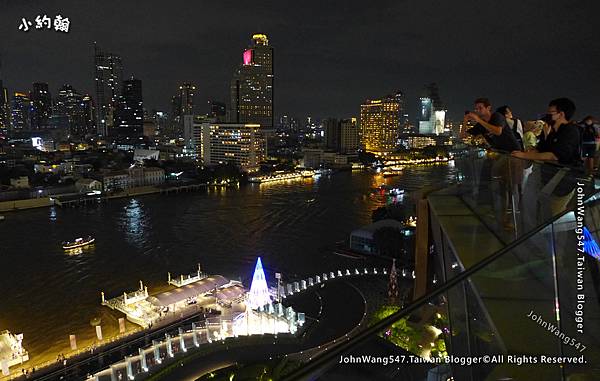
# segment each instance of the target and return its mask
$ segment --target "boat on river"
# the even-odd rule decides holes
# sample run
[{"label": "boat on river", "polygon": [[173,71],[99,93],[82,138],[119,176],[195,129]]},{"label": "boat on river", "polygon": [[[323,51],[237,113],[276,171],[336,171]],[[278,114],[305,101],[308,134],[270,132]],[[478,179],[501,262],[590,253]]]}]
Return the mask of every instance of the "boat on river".
[{"label": "boat on river", "polygon": [[93,236],[89,236],[85,238],[77,238],[73,241],[66,241],[62,243],[62,246],[64,250],[70,250],[87,246],[95,242],[95,238],[91,237]]}]

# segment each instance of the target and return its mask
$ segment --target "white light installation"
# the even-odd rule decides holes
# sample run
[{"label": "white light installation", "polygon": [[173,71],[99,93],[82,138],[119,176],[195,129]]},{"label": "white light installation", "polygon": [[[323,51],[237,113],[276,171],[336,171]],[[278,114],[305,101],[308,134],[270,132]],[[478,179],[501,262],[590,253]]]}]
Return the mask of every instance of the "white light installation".
[{"label": "white light installation", "polygon": [[253,309],[269,304],[271,301],[265,275],[260,257],[258,257],[255,268],[251,285],[250,290],[248,294],[248,306]]}]

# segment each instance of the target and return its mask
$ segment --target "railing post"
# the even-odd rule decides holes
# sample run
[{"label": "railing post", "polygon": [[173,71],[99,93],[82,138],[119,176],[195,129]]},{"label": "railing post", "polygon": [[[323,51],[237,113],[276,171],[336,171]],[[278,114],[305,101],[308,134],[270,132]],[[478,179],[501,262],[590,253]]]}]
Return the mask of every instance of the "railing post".
[{"label": "railing post", "polygon": [[110,373],[111,381],[117,381],[117,377],[115,367],[114,365],[110,365]]},{"label": "railing post", "polygon": [[164,334],[166,335],[166,339],[167,353],[170,358],[174,357],[173,351],[171,338],[169,334]]},{"label": "railing post", "polygon": [[417,208],[417,222],[416,233],[415,256],[415,269],[416,277],[413,297],[416,299],[424,295],[427,290],[428,274],[427,270],[428,266],[429,240],[429,220],[428,199],[422,199],[418,201]]},{"label": "railing post", "polygon": [[162,360],[160,356],[160,343],[156,340],[152,340],[154,355],[154,359],[157,364],[163,363],[162,362]]},{"label": "railing post", "polygon": [[192,326],[192,330],[193,342],[194,346],[199,347],[199,343],[197,334],[196,329],[196,325],[193,321]]},{"label": "railing post", "polygon": [[126,357],[125,360],[126,366],[126,370],[127,378],[129,378],[131,380],[135,379],[134,378],[131,359],[130,357]]},{"label": "railing post", "polygon": [[147,372],[148,370],[147,362],[145,353],[144,349],[140,347],[139,349],[139,353],[140,357],[141,367],[144,372]]},{"label": "railing post", "polygon": [[185,341],[183,329],[180,326],[178,329],[179,334],[180,346],[180,347],[183,352],[187,352],[187,349],[185,345]]}]

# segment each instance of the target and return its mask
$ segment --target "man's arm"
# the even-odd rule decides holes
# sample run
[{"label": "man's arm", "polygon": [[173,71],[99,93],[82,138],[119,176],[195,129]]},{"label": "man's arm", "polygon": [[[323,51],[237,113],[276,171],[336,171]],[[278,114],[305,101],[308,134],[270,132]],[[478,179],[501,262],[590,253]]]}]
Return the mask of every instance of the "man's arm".
[{"label": "man's arm", "polygon": [[551,152],[538,152],[534,150],[525,152],[519,151],[514,151],[510,154],[514,157],[529,160],[553,161],[558,161],[558,158]]},{"label": "man's arm", "polygon": [[478,115],[474,113],[470,113],[465,116],[465,120],[468,119],[474,120],[477,123],[484,127],[486,130],[494,135],[498,136],[502,134],[502,126],[497,126],[489,123],[485,121]]}]

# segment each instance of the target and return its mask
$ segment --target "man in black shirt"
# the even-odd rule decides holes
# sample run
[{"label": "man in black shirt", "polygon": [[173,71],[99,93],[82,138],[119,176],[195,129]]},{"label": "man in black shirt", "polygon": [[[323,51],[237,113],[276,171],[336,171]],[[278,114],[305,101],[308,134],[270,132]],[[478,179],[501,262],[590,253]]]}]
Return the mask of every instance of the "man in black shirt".
[{"label": "man in black shirt", "polygon": [[[519,189],[523,175],[522,167],[518,160],[512,159],[506,155],[493,157],[491,169],[491,179],[490,184],[492,192],[497,224],[507,230],[513,230],[515,226],[515,212],[519,203]],[[476,125],[466,132],[472,135],[483,135],[491,148],[508,153],[521,148],[514,134],[506,122],[504,115],[497,112],[492,113],[492,106],[488,98],[479,98],[474,101],[474,112],[466,112],[464,117],[463,126],[469,121],[476,121]],[[508,214],[509,206],[512,202],[513,216]]]},{"label": "man in black shirt", "polygon": [[472,135],[483,135],[487,142],[494,149],[509,152],[521,149],[516,138],[506,122],[504,115],[497,112],[492,113],[492,107],[490,101],[486,98],[477,98],[474,103],[474,112],[469,112],[465,114],[463,124],[464,126],[470,120],[475,121],[477,124],[466,132]]},{"label": "man in black shirt", "polygon": [[[540,141],[536,149],[525,152],[517,151],[513,152],[512,156],[524,159],[542,161],[561,164],[564,169],[550,165],[542,165],[540,169],[542,191],[540,193],[548,197],[552,214],[555,215],[565,210],[566,206],[573,196],[576,183],[575,175],[583,175],[580,151],[580,136],[577,126],[569,122],[575,111],[575,104],[569,98],[559,98],[550,102],[546,118],[548,124],[540,136]],[[569,166],[574,172],[566,174],[566,170]]]}]

